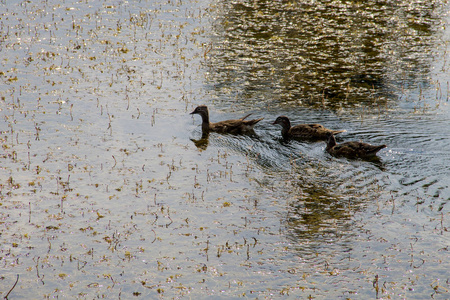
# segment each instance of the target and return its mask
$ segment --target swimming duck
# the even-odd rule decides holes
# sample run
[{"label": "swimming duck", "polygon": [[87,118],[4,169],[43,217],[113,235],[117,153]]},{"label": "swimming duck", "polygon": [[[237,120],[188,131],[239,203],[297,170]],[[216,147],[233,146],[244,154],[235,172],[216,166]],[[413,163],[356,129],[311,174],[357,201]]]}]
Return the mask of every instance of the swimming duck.
[{"label": "swimming duck", "polygon": [[189,114],[199,114],[202,118],[202,129],[204,132],[215,131],[213,132],[225,133],[240,134],[245,133],[252,132],[255,125],[256,124],[264,118],[262,118],[251,120],[244,120],[252,114],[248,114],[240,119],[232,120],[228,120],[212,123],[209,120],[209,113],[206,105],[199,106],[192,112]]},{"label": "swimming duck", "polygon": [[366,158],[375,156],[377,152],[388,146],[384,145],[373,145],[366,143],[356,141],[352,141],[346,142],[339,144],[337,144],[334,136],[332,133],[328,133],[327,136],[328,140],[327,141],[326,151],[330,154],[334,156],[343,156],[349,158]]},{"label": "swimming duck", "polygon": [[274,121],[273,125],[277,124],[282,126],[282,131],[281,131],[283,138],[287,139],[292,138],[323,140],[327,140],[327,133],[338,134],[346,131],[344,130],[333,130],[325,128],[323,125],[317,124],[302,124],[296,125],[291,127],[290,120],[285,116],[280,116]]}]

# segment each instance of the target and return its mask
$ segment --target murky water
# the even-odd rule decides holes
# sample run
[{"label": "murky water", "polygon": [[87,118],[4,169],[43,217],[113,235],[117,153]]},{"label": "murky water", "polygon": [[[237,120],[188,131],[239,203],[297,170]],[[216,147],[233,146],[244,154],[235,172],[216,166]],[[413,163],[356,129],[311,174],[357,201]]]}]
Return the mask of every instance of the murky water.
[{"label": "murky water", "polygon": [[[71,2],[47,1],[43,3],[5,1],[0,4],[1,99],[0,232],[0,294],[11,299],[52,298],[222,298],[409,299],[449,299],[450,137],[448,42],[448,3],[444,1],[381,2],[325,1],[284,2],[262,1]],[[279,127],[271,124],[277,116],[288,115],[293,123],[320,123],[332,129],[347,129],[337,141],[357,140],[388,145],[373,162],[330,157],[324,150],[325,142],[282,141]],[[208,104],[212,121],[241,117],[247,113],[266,118],[255,127],[255,134],[242,136],[211,134],[202,140],[199,117],[188,115],[198,104]]]}]

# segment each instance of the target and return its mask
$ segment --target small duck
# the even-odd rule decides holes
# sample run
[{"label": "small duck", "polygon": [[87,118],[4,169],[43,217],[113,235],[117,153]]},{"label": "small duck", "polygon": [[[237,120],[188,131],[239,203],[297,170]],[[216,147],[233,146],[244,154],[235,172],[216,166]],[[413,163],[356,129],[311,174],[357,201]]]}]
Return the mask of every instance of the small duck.
[{"label": "small duck", "polygon": [[189,114],[199,114],[202,118],[202,131],[207,132],[211,131],[221,133],[226,133],[239,134],[252,132],[255,125],[256,124],[264,118],[262,118],[251,120],[244,120],[252,114],[249,114],[241,118],[241,119],[221,121],[216,123],[211,123],[209,120],[209,113],[206,105],[199,106],[192,112]]},{"label": "small duck", "polygon": [[323,125],[317,124],[302,124],[296,125],[291,127],[290,120],[285,116],[280,116],[274,121],[273,125],[277,124],[282,126],[282,130],[281,132],[284,139],[295,138],[301,139],[322,140],[327,140],[327,133],[337,134],[347,131],[345,130],[333,130],[325,128]]},{"label": "small duck", "polygon": [[326,151],[330,154],[334,156],[343,156],[349,158],[367,158],[374,157],[378,151],[388,146],[384,145],[373,145],[366,143],[356,141],[352,141],[346,142],[339,144],[337,144],[334,136],[331,132],[327,134],[328,139],[327,142]]}]

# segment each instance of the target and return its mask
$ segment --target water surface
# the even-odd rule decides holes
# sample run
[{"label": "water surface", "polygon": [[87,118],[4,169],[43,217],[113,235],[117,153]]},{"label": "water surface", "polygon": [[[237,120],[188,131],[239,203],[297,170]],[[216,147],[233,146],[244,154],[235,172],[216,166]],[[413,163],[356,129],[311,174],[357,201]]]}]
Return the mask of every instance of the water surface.
[{"label": "water surface", "polygon": [[[0,295],[15,299],[62,297],[73,298],[226,298],[407,299],[449,298],[449,174],[450,156],[448,90],[448,3],[444,1],[383,2],[323,1],[251,1],[69,2],[48,1],[44,3],[9,1],[1,7],[0,124],[2,149],[0,171],[1,252]],[[348,130],[338,137],[338,142],[356,140],[389,145],[372,161],[337,159],[325,153],[325,142],[282,141],[279,128],[271,124],[278,115],[288,115],[293,123],[320,123],[330,128]],[[199,104],[208,104],[212,121],[241,117],[248,113],[265,118],[255,129],[255,134],[242,136],[211,134],[203,140],[198,116],[188,115]]]}]

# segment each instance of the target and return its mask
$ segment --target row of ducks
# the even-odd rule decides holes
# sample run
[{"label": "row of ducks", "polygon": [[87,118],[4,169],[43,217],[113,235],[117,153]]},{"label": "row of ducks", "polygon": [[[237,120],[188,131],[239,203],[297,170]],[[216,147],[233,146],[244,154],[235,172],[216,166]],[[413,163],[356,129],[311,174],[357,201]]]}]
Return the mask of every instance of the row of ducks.
[{"label": "row of ducks", "polygon": [[[326,151],[333,156],[342,156],[350,158],[367,158],[375,156],[377,152],[388,146],[385,145],[373,145],[357,141],[351,141],[337,144],[334,135],[344,132],[346,130],[331,130],[319,124],[302,124],[291,126],[290,120],[285,116],[279,116],[273,123],[273,125],[280,125],[282,128],[281,132],[284,139],[292,139],[323,140],[327,141]],[[246,120],[251,114],[246,115],[240,119],[228,120],[212,123],[209,120],[209,114],[207,106],[203,105],[197,107],[191,114],[199,114],[202,118],[202,132],[211,132],[240,134],[252,132],[254,126],[264,118],[250,120]]]}]

